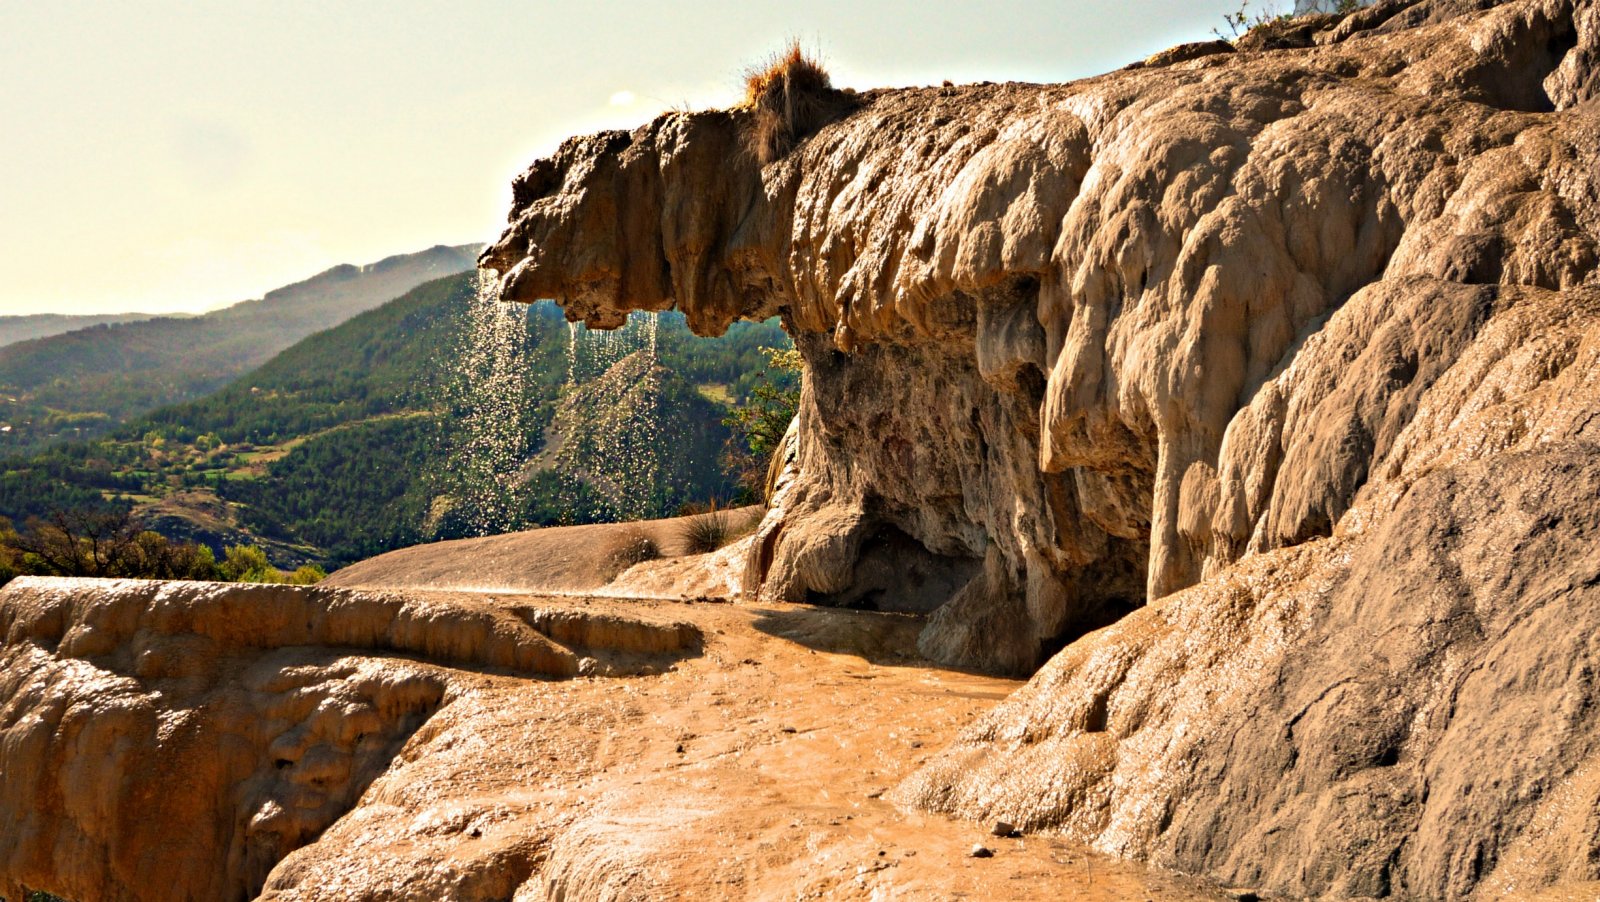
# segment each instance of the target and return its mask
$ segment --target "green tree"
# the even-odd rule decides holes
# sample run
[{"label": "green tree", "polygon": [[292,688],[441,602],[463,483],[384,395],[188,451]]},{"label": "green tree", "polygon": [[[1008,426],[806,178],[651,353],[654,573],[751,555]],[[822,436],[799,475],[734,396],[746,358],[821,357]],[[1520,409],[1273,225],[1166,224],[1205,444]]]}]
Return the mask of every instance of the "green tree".
[{"label": "green tree", "polygon": [[288,575],[287,582],[292,585],[313,585],[327,578],[327,573],[322,567],[315,565],[303,565]]},{"label": "green tree", "polygon": [[264,583],[279,584],[287,581],[285,575],[270,564],[265,552],[257,546],[227,546],[224,559],[219,566],[220,572],[224,580],[235,582]]},{"label": "green tree", "polygon": [[803,364],[799,351],[792,349],[764,349],[768,364],[751,388],[747,402],[735,407],[723,421],[734,432],[724,453],[725,466],[738,478],[745,501],[764,500],[768,470],[798,409],[800,393],[800,376]]},{"label": "green tree", "polygon": [[194,580],[215,580],[220,574],[210,549],[203,545],[175,541],[144,529],[124,510],[57,510],[45,518],[32,518],[23,532],[16,531],[7,523],[0,523],[0,585],[19,575]]}]

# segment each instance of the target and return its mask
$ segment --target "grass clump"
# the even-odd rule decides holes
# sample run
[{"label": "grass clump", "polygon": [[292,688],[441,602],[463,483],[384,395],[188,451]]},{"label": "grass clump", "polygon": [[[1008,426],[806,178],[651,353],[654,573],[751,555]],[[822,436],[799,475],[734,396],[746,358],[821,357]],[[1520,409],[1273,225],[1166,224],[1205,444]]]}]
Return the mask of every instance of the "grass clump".
[{"label": "grass clump", "polygon": [[662,554],[656,541],[639,526],[631,525],[611,533],[608,537],[604,557],[606,571],[613,576],[617,575],[639,563],[660,558]]},{"label": "grass clump", "polygon": [[714,508],[704,512],[690,515],[684,519],[681,530],[684,552],[688,554],[699,554],[718,550],[727,543],[730,525],[724,512]]},{"label": "grass clump", "polygon": [[1344,17],[1368,4],[1371,0],[1316,0],[1297,12],[1279,10],[1275,9],[1276,3],[1265,0],[1243,0],[1237,11],[1224,13],[1224,21],[1230,33],[1225,35],[1220,28],[1213,28],[1213,33],[1220,39],[1236,43],[1243,37],[1253,34],[1264,39],[1265,46],[1251,49],[1276,49],[1268,32],[1294,23],[1296,19],[1305,16]]},{"label": "grass clump", "polygon": [[759,516],[741,516],[740,512],[722,507],[714,500],[705,506],[694,505],[686,508],[681,522],[679,535],[683,554],[702,554],[718,550],[735,540],[749,534],[759,521]]},{"label": "grass clump", "polygon": [[785,50],[745,72],[746,91],[743,106],[755,114],[748,140],[749,150],[763,166],[784,156],[805,138],[850,108],[853,103],[849,95],[833,88],[830,77],[820,63],[805,53],[796,40]]}]

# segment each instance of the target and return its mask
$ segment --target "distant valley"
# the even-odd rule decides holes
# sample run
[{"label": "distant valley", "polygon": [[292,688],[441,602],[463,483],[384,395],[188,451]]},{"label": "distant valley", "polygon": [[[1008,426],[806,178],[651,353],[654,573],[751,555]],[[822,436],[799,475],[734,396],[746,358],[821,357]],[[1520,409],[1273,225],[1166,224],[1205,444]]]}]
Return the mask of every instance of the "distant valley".
[{"label": "distant valley", "polygon": [[[472,274],[465,272],[421,284],[390,301],[303,339],[210,394],[136,415],[92,440],[60,441],[0,459],[0,514],[19,525],[55,511],[100,507],[131,510],[149,527],[171,538],[204,543],[219,551],[232,544],[258,544],[280,568],[312,563],[333,567],[415,542],[483,532],[480,506],[496,503],[508,528],[605,518],[581,488],[561,484],[554,474],[529,472],[506,498],[486,499],[475,475],[452,466],[452,453],[473,438],[462,434],[464,398],[452,398],[446,383],[471,331]],[[762,379],[766,348],[789,346],[777,323],[738,323],[721,339],[695,339],[679,313],[666,313],[658,327],[661,422],[679,452],[666,505],[732,495],[738,489],[718,458],[730,432],[721,421]],[[570,333],[559,307],[544,302],[526,308],[527,326],[517,382],[503,408],[521,424],[514,456],[530,459],[543,447],[545,428],[568,395]],[[155,369],[109,374],[96,384],[111,386],[160,373]],[[115,330],[92,329],[70,345],[87,358],[97,350],[91,339]],[[586,428],[605,426],[598,412],[572,418]],[[80,396],[85,407],[97,403],[86,386]],[[242,339],[254,336],[241,320]]]},{"label": "distant valley", "polygon": [[[119,425],[159,407],[198,398],[217,389],[313,333],[327,329],[393,299],[424,282],[474,268],[479,245],[440,246],[362,266],[343,264],[296,284],[272,291],[263,297],[190,318],[167,316],[97,324],[0,346],[0,454],[33,452],[59,440],[86,439],[109,434]],[[46,328],[46,321],[13,324],[19,330]]]}]

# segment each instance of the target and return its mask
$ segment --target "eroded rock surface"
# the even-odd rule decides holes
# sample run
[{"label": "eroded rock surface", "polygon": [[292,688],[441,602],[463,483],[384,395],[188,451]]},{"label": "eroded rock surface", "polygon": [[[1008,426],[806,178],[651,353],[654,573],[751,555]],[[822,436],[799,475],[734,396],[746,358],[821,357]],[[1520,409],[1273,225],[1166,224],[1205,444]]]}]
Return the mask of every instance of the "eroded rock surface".
[{"label": "eroded rock surface", "polygon": [[[450,594],[21,582],[0,595],[0,808],[20,826],[0,835],[0,893],[36,886],[86,898],[355,898],[1036,897],[1095,893],[1079,843],[1282,895],[1579,897],[1600,881],[1594,673],[1600,672],[1600,274],[1600,12],[1592,1],[1390,0],[1351,15],[1291,23],[1233,48],[1183,47],[1117,73],[1065,86],[994,85],[864,93],[782,158],[760,167],[748,149],[749,110],[669,115],[637,131],[577,139],[516,181],[512,227],[486,255],[509,299],[557,298],[593,326],[618,326],[629,309],[682,308],[697,331],[716,332],[738,317],[782,316],[808,363],[801,409],[769,514],[743,547],[748,605],[564,602],[493,592]],[[1206,889],[1122,866],[1100,890],[1109,897],[1205,897]],[[1025,688],[995,677],[914,666],[910,635],[924,655],[965,666],[1023,673],[1065,646]],[[897,615],[792,608],[794,600],[932,611]],[[521,540],[483,540],[453,549],[513,555]],[[639,579],[671,586],[692,576],[671,565]],[[1024,828],[1022,838],[994,838],[996,819]]]},{"label": "eroded rock surface", "polygon": [[589,673],[629,673],[697,653],[701,634],[692,624],[601,616],[525,603],[499,606],[472,599],[433,600],[371,592],[283,587],[23,578],[0,592],[0,764],[0,895],[21,900],[27,887],[85,900],[252,899],[283,856],[313,840],[350,809],[425,721],[472,690],[473,672],[492,671],[546,679]]},{"label": "eroded rock surface", "polygon": [[[1031,836],[997,840],[977,826],[892,806],[883,793],[1019,685],[1015,681],[926,667],[914,651],[919,618],[812,608],[419,591],[391,592],[30,580],[0,593],[6,640],[0,702],[0,895],[21,900],[23,886],[78,900],[396,900],[486,902],[592,899],[1057,899],[1064,890],[1094,902],[1135,898],[1211,902],[1224,897],[1197,881],[1098,856],[1068,839]],[[530,649],[554,650],[555,667],[525,666]],[[966,853],[982,838],[997,854],[980,862]]]},{"label": "eroded rock surface", "polygon": [[1553,883],[1596,880],[1594,811],[1600,803],[1600,736],[1592,727],[1600,649],[1593,626],[1600,621],[1600,458],[1590,446],[1559,444],[1429,473],[1410,486],[1381,525],[1248,558],[1219,576],[1153,605],[1074,644],[897,791],[900,801],[936,810],[1063,832],[1110,851],[1297,897],[1516,898]]},{"label": "eroded rock surface", "polygon": [[507,299],[558,298],[573,317],[608,326],[630,309],[683,308],[693,328],[714,334],[738,317],[782,316],[808,364],[789,464],[749,555],[744,589],[758,598],[822,602],[856,599],[886,540],[940,563],[919,648],[938,661],[1022,673],[1080,635],[1022,691],[897,791],[905,805],[1065,832],[1100,848],[1290,895],[1512,896],[1597,879],[1593,719],[1600,453],[1600,6],[1584,0],[1390,0],[1352,14],[1280,22],[1231,47],[1183,46],[1116,73],[1067,85],[991,85],[877,92],[764,168],[739,149],[749,110],[668,115],[636,131],[576,140],[517,180],[511,226],[484,255]]},{"label": "eroded rock surface", "polygon": [[[743,147],[749,111],[670,114],[641,129],[576,139],[517,179],[511,227],[485,255],[508,299],[556,298],[593,326],[617,325],[628,309],[682,308],[694,329],[714,334],[736,318],[781,315],[808,361],[793,484],[762,528],[745,584],[764,598],[823,601],[851,593],[868,539],[892,530],[948,564],[939,604],[923,648],[943,661],[1025,673],[1067,640],[1252,554],[1326,535],[1359,495],[1433,464],[1390,444],[1405,430],[1443,429],[1477,401],[1465,379],[1435,389],[1439,373],[1518,365],[1516,310],[1525,301],[1561,321],[1568,339],[1590,327],[1600,225],[1599,13],[1592,2],[1529,0],[1499,4],[1396,1],[1347,16],[1309,19],[1227,54],[1189,49],[1068,86],[996,85],[872,92],[781,160],[761,168]],[[1572,358],[1551,347],[1538,379],[1554,380]]]}]

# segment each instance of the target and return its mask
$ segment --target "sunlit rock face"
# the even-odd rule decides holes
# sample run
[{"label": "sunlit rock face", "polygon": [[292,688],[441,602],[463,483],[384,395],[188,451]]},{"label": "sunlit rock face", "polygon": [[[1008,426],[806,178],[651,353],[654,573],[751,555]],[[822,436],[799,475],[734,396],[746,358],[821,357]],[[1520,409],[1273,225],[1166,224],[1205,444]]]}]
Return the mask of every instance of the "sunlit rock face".
[{"label": "sunlit rock face", "polygon": [[1591,852],[1600,840],[1600,742],[1592,718],[1600,653],[1593,624],[1600,621],[1600,456],[1592,443],[1553,443],[1435,470],[1408,485],[1393,511],[1370,527],[1257,555],[1076,642],[901,786],[893,797],[901,804],[1081,838],[1101,849],[1289,898],[1528,899],[1552,883],[1568,886],[1547,898],[1593,898],[1600,869]]},{"label": "sunlit rock face", "polygon": [[946,601],[929,626],[923,649],[944,662],[1028,671],[1067,639],[1253,554],[1327,535],[1359,496],[1432,464],[1407,452],[1406,432],[1450,428],[1441,410],[1467,406],[1466,387],[1430,391],[1457,365],[1485,368],[1518,349],[1480,341],[1503,309],[1501,285],[1564,293],[1595,283],[1600,217],[1596,110],[1600,24],[1594,4],[1528,0],[1476,11],[1481,4],[1392,2],[1326,21],[1296,38],[1304,49],[1218,53],[1057,86],[1006,84],[872,92],[783,159],[761,168],[743,146],[747,111],[671,114],[637,130],[576,139],[517,179],[510,227],[482,261],[501,272],[505,299],[556,298],[591,325],[616,325],[628,310],[679,307],[700,333],[719,333],[732,319],[781,315],[807,360],[796,478],[764,525],[748,583],[770,598],[825,600],[851,590],[857,561],[887,532],[943,564],[936,587],[971,578],[946,598],[885,599],[919,608]]},{"label": "sunlit rock face", "polygon": [[0,884],[3,898],[22,899],[40,886],[75,900],[255,899],[280,859],[315,840],[351,809],[426,721],[476,688],[475,672],[490,671],[552,680],[587,673],[630,673],[631,653],[675,657],[700,641],[694,627],[643,623],[458,598],[435,599],[338,589],[200,583],[22,578],[0,591]]}]

